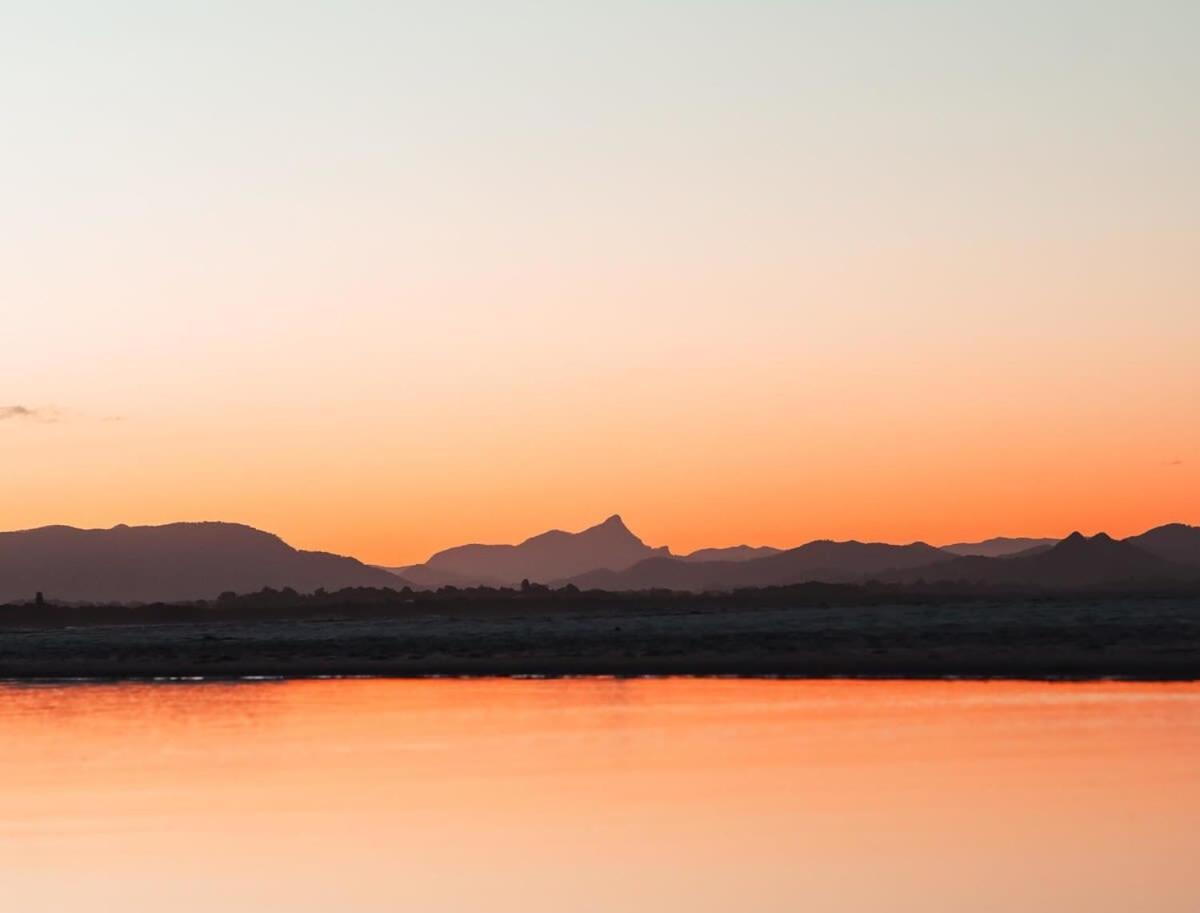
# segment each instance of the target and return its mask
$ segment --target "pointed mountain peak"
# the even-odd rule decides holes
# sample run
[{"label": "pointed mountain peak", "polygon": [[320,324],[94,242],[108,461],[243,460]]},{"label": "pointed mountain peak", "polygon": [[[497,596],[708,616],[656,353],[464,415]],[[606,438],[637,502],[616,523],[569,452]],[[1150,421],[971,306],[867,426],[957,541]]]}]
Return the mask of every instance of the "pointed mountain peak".
[{"label": "pointed mountain peak", "polygon": [[603,521],[578,532],[551,530],[529,538],[517,545],[468,545],[444,550],[431,557],[426,566],[443,571],[450,571],[464,578],[510,584],[525,579],[541,582],[553,582],[595,570],[621,571],[639,561],[657,554],[668,554],[667,548],[651,549],[626,526],[620,515],[614,514]]},{"label": "pointed mountain peak", "polygon": [[1077,529],[1073,533],[1068,536],[1058,544],[1070,547],[1084,545],[1108,545],[1108,543],[1116,541],[1107,533],[1098,533],[1093,536],[1086,536]]},{"label": "pointed mountain peak", "polygon": [[626,540],[639,542],[641,541],[627,526],[619,514],[613,514],[602,522],[583,531],[580,535],[589,535],[593,537],[599,536],[609,541]]}]

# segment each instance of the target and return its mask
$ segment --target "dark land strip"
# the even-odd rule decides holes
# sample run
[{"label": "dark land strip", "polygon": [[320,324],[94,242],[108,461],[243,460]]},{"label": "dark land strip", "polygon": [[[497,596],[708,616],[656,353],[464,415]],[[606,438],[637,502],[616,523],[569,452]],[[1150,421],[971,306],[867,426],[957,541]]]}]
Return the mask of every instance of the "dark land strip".
[{"label": "dark land strip", "polygon": [[772,591],[705,597],[668,594],[573,595],[565,601],[534,593],[502,600],[459,597],[398,602],[366,591],[309,598],[249,597],[208,605],[120,607],[0,606],[0,677],[12,679],[362,675],[397,676],[731,675],[735,676],[1200,680],[1200,596],[1185,594],[1091,594],[962,596],[888,593],[831,587],[821,590]]}]

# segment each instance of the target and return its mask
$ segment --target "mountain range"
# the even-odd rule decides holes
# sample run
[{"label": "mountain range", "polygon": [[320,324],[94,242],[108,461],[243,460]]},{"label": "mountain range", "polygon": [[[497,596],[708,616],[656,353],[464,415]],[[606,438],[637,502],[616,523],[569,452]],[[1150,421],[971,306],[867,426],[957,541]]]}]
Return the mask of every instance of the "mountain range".
[{"label": "mountain range", "polygon": [[[1176,562],[1164,556],[1161,549],[1141,547],[1132,540],[1118,541],[1103,533],[1088,538],[1077,532],[1048,548],[1035,548],[1015,555],[999,558],[963,555],[925,567],[885,575],[884,580],[894,582],[946,582],[1018,587],[1071,588],[1152,584],[1170,582],[1200,581],[1200,528],[1186,528],[1192,531],[1178,538],[1195,538],[1193,544],[1180,550],[1187,563]],[[1177,536],[1169,536],[1171,544],[1177,544]]]},{"label": "mountain range", "polygon": [[518,585],[523,581],[588,589],[629,590],[660,589],[699,591],[786,585],[814,581],[834,583],[956,584],[1043,589],[1105,587],[1148,584],[1200,584],[1200,527],[1171,523],[1123,540],[1075,533],[1063,540],[1003,538],[938,547],[921,542],[898,544],[819,540],[791,549],[746,546],[706,549],[675,557],[666,547],[647,546],[616,515],[577,534],[554,529],[514,545],[471,544],[438,552],[423,564],[387,569],[329,553],[297,550],[270,533],[233,523],[180,523],[154,527],[118,526],[104,531],[57,526],[0,534],[0,603],[26,601],[38,591],[55,600],[77,602],[191,601],[217,598],[220,593],[290,588],[303,592],[354,587],[426,588]]},{"label": "mountain range", "polygon": [[570,584],[582,589],[636,590],[663,589],[698,591],[785,585],[802,582],[859,583],[874,580],[899,583],[964,583],[972,585],[1047,588],[1110,586],[1125,583],[1200,581],[1200,528],[1174,523],[1119,542],[1102,533],[1089,539],[1076,532],[1067,539],[1004,537],[937,547],[921,542],[903,545],[819,540],[791,549],[745,546],[703,549],[676,557],[668,549],[647,547],[615,514],[599,525],[574,534],[555,530],[513,546],[466,546],[437,553],[428,563],[399,569],[405,577],[423,586],[512,585],[522,578],[555,586]]},{"label": "mountain range", "polygon": [[1049,545],[1037,540],[1005,540],[1006,548],[995,557],[995,540],[961,546],[977,553],[959,554],[919,542],[906,545],[875,543],[817,541],[763,558],[740,562],[694,562],[673,558],[648,559],[622,572],[595,571],[569,581],[580,587],[620,590],[667,589],[699,591],[768,586],[814,581],[837,583],[877,581],[897,583],[942,583],[1043,589],[1106,587],[1121,585],[1200,583],[1200,528],[1175,523],[1120,542],[1102,533],[1089,538],[1077,533]]}]

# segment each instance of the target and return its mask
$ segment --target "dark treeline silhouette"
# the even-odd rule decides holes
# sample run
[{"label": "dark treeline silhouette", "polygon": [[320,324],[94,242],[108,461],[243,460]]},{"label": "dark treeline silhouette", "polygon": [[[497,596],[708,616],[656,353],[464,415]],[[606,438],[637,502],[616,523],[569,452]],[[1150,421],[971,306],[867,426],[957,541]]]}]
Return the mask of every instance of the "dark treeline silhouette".
[{"label": "dark treeline silhouette", "polygon": [[809,583],[708,592],[662,589],[636,591],[584,590],[570,584],[555,588],[525,580],[517,587],[447,587],[431,590],[356,587],[303,594],[291,588],[267,588],[251,593],[224,592],[217,599],[178,603],[84,603],[18,602],[0,606],[0,624],[46,627],[97,624],[151,624],[220,621],[230,622],[318,618],[395,618],[430,615],[478,617],[492,615],[557,616],[577,613],[632,614],[810,608],[993,604],[1019,602],[1065,604],[1136,598],[1200,599],[1200,582],[1165,582],[1157,586],[1125,585],[1071,589],[973,583],[962,581],[870,582],[863,584]]}]

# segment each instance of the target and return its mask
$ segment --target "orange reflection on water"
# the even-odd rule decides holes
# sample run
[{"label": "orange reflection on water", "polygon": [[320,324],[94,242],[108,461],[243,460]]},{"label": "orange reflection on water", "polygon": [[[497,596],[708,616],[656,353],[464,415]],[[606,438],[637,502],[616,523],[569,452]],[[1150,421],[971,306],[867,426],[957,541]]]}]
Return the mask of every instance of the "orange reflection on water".
[{"label": "orange reflection on water", "polygon": [[0,696],[0,883],[9,909],[381,911],[792,911],[1193,911],[1200,896],[1194,861],[1200,851],[1200,685],[632,680],[556,681],[306,681],[233,684],[139,684],[3,687]]}]

